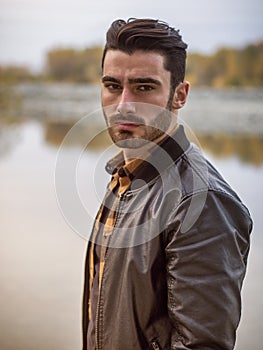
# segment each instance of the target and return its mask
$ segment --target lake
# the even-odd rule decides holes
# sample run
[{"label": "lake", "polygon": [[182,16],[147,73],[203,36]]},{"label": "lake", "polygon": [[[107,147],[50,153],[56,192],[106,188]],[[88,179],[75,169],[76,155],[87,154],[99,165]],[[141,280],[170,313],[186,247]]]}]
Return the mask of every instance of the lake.
[{"label": "lake", "polygon": [[[99,87],[65,84],[23,84],[6,90],[6,102],[0,117],[0,217],[0,230],[1,240],[0,253],[1,303],[0,326],[0,350],[51,350],[58,349],[69,350],[81,348],[81,304],[84,260],[86,249],[86,240],[105,187],[109,179],[103,169],[105,161],[116,152],[116,148],[110,144],[99,108]],[[263,303],[262,299],[263,287],[262,273],[263,265],[263,240],[262,236],[263,218],[260,201],[263,196],[263,89],[223,90],[203,89],[192,89],[187,105],[179,115],[189,134],[237,192],[248,207],[254,220],[254,227],[247,273],[242,291],[243,303],[242,319],[238,331],[236,350],[262,350],[262,317]],[[68,131],[75,130],[71,138],[61,144]],[[73,164],[76,172],[70,173]]]}]

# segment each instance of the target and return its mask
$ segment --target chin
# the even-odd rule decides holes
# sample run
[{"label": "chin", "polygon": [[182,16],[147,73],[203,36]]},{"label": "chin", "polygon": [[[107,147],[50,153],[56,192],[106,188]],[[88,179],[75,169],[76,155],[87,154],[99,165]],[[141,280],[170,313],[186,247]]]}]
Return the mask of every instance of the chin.
[{"label": "chin", "polygon": [[133,149],[137,149],[142,147],[146,145],[149,141],[146,139],[140,137],[136,137],[127,132],[128,133],[124,133],[110,134],[112,140],[115,144],[117,147],[122,148]]},{"label": "chin", "polygon": [[121,148],[132,149],[138,149],[145,146],[149,141],[144,139],[136,138],[130,138],[128,139],[123,139],[113,140],[113,141],[116,145],[117,146]]}]

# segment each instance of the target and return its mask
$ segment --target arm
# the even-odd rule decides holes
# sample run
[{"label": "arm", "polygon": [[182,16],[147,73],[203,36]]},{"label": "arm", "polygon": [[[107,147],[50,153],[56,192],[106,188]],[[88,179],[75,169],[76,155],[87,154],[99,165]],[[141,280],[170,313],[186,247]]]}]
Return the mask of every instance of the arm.
[{"label": "arm", "polygon": [[173,329],[171,344],[171,349],[193,349],[197,350],[220,349],[228,350],[233,349],[241,311],[241,301],[240,292],[246,269],[246,264],[249,247],[249,234],[251,230],[251,221],[245,208],[236,200],[226,194],[209,191],[202,211],[196,222],[184,234],[180,230],[190,204],[190,199],[185,200],[177,209],[174,222],[166,238],[167,279],[168,293],[168,310]]}]

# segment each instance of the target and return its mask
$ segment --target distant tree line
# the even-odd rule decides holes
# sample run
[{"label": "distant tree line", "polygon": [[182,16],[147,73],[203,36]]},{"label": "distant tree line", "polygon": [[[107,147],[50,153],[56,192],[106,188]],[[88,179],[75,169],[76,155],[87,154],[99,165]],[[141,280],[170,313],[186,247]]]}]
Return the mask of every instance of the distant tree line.
[{"label": "distant tree line", "polygon": [[[241,49],[227,48],[221,48],[211,55],[207,55],[195,53],[189,53],[187,61],[187,74],[186,78],[195,86],[212,86],[210,87],[241,86],[263,86],[263,41],[248,45]],[[100,81],[101,71],[101,66],[102,47],[93,47],[85,49],[61,48],[53,49],[47,53],[46,58],[45,68],[42,74],[34,75],[29,69],[22,67],[0,67],[0,80],[5,81],[46,80],[66,82],[97,83]]]},{"label": "distant tree line", "polygon": [[55,49],[47,53],[46,64],[46,73],[49,78],[53,80],[95,83],[99,81],[101,74],[101,66],[100,66],[102,51],[102,47],[92,47],[82,50],[66,49]]},{"label": "distant tree line", "polygon": [[193,85],[203,85],[216,87],[233,86],[263,86],[263,41],[256,44],[251,44],[241,49],[225,48],[218,49],[212,56],[196,54],[190,54],[188,57],[187,77]]},{"label": "distant tree line", "polygon": [[15,83],[20,81],[31,80],[35,78],[28,67],[21,66],[7,65],[5,66],[0,66],[0,83],[10,84]]}]

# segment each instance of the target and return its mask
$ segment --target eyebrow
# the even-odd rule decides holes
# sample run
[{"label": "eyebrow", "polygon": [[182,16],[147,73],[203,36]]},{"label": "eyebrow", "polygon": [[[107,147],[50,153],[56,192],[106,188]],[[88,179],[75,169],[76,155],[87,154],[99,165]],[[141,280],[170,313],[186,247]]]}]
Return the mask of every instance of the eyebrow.
[{"label": "eyebrow", "polygon": [[121,84],[121,81],[120,80],[110,76],[103,76],[102,79],[102,83],[107,82],[113,82],[119,84]]},{"label": "eyebrow", "polygon": [[144,78],[134,78],[128,79],[129,83],[131,84],[142,83],[140,84],[148,83],[152,83],[156,85],[161,85],[160,81],[150,77],[146,77]]},{"label": "eyebrow", "polygon": [[[150,77],[145,77],[143,78],[129,78],[128,80],[129,84],[142,84],[151,83],[157,85],[161,85],[161,83],[160,81]],[[121,84],[121,82],[120,80],[110,76],[106,76],[102,77],[102,83],[107,82],[111,82],[119,84]]]}]

